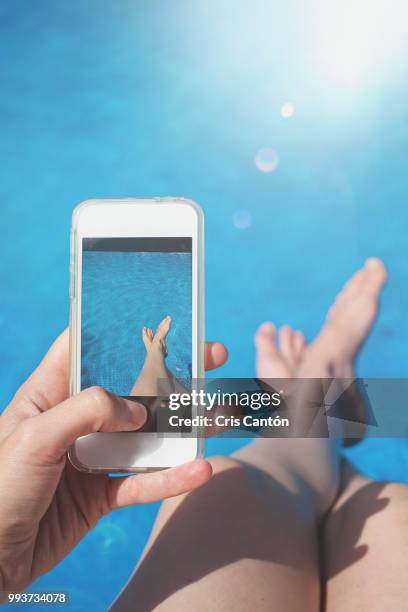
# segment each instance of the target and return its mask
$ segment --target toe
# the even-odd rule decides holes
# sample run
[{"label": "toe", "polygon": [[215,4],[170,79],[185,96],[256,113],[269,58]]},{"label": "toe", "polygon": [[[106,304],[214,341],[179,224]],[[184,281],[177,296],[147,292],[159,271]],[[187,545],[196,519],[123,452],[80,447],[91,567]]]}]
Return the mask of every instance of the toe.
[{"label": "toe", "polygon": [[170,328],[172,318],[168,315],[160,322],[158,326],[156,331],[156,335],[160,338],[164,338],[167,334]]},{"label": "toe", "polygon": [[280,328],[279,335],[279,343],[282,355],[292,367],[295,361],[296,361],[295,357],[294,346],[294,332],[290,326],[285,325]]},{"label": "toe", "polygon": [[293,337],[293,344],[294,356],[297,362],[302,358],[306,345],[306,343],[305,338],[303,333],[299,331],[295,331]]},{"label": "toe", "polygon": [[261,378],[274,378],[275,364],[280,361],[280,355],[276,344],[277,334],[275,324],[268,322],[264,322],[258,329],[255,335],[256,357],[256,366],[257,376]]},{"label": "toe", "polygon": [[344,286],[342,290],[338,295],[335,302],[329,312],[329,318],[336,313],[337,307],[342,307],[355,298],[365,295],[369,295],[376,298],[386,281],[387,276],[385,267],[382,261],[377,258],[368,258],[361,269],[356,272],[352,277]]},{"label": "toe", "polygon": [[364,280],[365,272],[364,268],[361,268],[347,281],[338,295],[337,295],[335,303],[341,303],[348,300],[352,298],[356,295],[360,293],[362,285],[364,284]]},{"label": "toe", "polygon": [[255,345],[258,353],[265,353],[269,354],[278,352],[276,344],[276,338],[277,334],[275,325],[270,322],[264,322],[258,329],[255,335]]},{"label": "toe", "polygon": [[262,379],[274,379],[285,378],[291,375],[291,371],[277,345],[277,329],[273,323],[267,322],[260,326],[255,336],[255,343],[257,352],[256,359],[256,364],[257,376]]},{"label": "toe", "polygon": [[385,267],[383,263],[380,259],[376,258],[368,258],[365,264],[364,271],[364,280],[362,290],[368,293],[376,295],[384,285],[386,281],[387,276]]},{"label": "toe", "polygon": [[329,312],[326,323],[314,344],[320,351],[329,360],[335,371],[351,371],[354,359],[357,353],[368,334],[375,320],[378,309],[379,295],[382,287],[386,280],[386,270],[380,259],[370,258],[366,262],[363,268],[356,273],[345,287],[343,291]]}]

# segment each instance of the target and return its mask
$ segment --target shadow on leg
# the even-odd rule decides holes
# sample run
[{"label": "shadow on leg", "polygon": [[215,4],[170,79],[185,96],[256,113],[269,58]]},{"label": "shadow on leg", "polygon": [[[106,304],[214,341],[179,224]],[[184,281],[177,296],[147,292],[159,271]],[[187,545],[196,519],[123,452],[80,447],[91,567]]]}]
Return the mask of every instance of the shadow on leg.
[{"label": "shadow on leg", "polygon": [[220,457],[212,460],[215,474],[210,482],[197,491],[166,501],[163,505],[143,557],[136,571],[114,605],[113,610],[134,610],[146,612],[154,609],[165,610],[224,611],[273,610],[281,612],[315,611],[319,610],[320,590],[319,564],[314,502],[307,494],[307,487],[301,486],[294,492],[284,484],[285,476],[281,471],[280,481],[265,472],[230,458]]},{"label": "shadow on leg", "polygon": [[356,472],[350,465],[345,464],[342,492],[327,519],[324,531],[324,549],[326,581],[326,603],[328,612],[348,612],[357,608],[361,612],[382,612],[386,610],[405,610],[408,596],[408,585],[406,579],[406,560],[408,553],[408,486],[400,484],[379,482],[372,482]]}]

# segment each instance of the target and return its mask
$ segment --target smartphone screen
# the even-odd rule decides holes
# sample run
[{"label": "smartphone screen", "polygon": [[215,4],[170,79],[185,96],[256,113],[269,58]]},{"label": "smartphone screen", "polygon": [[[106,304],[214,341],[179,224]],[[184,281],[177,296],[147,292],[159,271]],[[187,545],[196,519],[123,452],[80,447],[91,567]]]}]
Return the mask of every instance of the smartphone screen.
[{"label": "smartphone screen", "polygon": [[81,390],[96,384],[115,394],[126,396],[153,396],[160,393],[159,381],[166,378],[178,381],[186,388],[191,388],[192,368],[192,237],[123,237],[91,238],[83,237],[82,244],[81,361],[80,378]]}]

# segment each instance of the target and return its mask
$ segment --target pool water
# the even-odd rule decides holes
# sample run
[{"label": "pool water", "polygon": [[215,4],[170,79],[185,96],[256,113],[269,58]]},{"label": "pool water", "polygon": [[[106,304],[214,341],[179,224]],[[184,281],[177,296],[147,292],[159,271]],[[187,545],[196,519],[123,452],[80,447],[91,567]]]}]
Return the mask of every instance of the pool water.
[{"label": "pool water", "polygon": [[[405,254],[408,231],[408,125],[407,40],[395,58],[362,66],[356,82],[340,82],[310,47],[314,28],[320,26],[303,18],[307,3],[287,2],[212,0],[201,4],[184,1],[89,0],[85,3],[45,0],[3,0],[0,7],[1,230],[1,399],[5,405],[68,321],[69,226],[73,206],[90,197],[156,196],[181,195],[197,200],[204,208],[206,229],[206,338],[226,342],[231,356],[220,372],[224,377],[254,375],[253,335],[259,323],[268,319],[303,330],[309,340],[317,333],[327,309],[346,279],[370,255],[382,257],[390,273],[379,319],[358,360],[360,376],[406,376],[408,351],[408,259]],[[33,588],[71,592],[70,610],[105,610],[137,562],[159,504],[120,510],[105,518],[57,568],[37,581]],[[367,440],[347,454],[369,476],[408,482],[408,444],[407,440]],[[230,453],[243,440],[213,440],[207,444],[208,453]],[[356,54],[349,64],[354,67],[361,54]],[[288,101],[295,111],[287,117]]]},{"label": "pool water", "polygon": [[175,377],[188,385],[191,379],[192,277],[192,253],[138,252],[119,252],[83,251],[82,260],[82,335],[81,388],[99,385],[114,393],[121,395],[130,395],[135,381],[143,366],[146,352],[142,339],[141,329],[145,326],[155,329],[165,316],[171,315],[172,321],[166,341],[167,353],[166,365]]}]

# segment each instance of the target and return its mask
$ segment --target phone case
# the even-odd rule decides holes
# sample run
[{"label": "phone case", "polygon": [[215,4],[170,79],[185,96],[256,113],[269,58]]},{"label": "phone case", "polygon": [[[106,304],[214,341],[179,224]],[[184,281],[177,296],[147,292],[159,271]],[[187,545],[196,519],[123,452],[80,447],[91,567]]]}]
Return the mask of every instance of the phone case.
[{"label": "phone case", "polygon": [[[79,248],[77,235],[78,213],[85,207],[93,205],[116,204],[136,206],[148,203],[152,205],[161,204],[183,203],[193,208],[197,215],[198,220],[197,243],[197,345],[198,349],[197,360],[197,366],[198,380],[203,380],[204,376],[204,217],[202,209],[197,203],[190,199],[179,197],[157,197],[152,198],[98,199],[87,200],[77,205],[73,211],[70,238],[70,283],[69,287],[70,303],[69,347],[70,359],[70,369],[69,384],[70,396],[74,395],[80,391],[80,382],[77,375],[78,368],[77,358],[78,328],[81,323],[77,316],[76,300],[78,295],[77,257]],[[76,469],[89,473],[135,473],[156,471],[167,468],[169,466],[136,468],[125,466],[111,468],[106,466],[94,467],[90,468],[79,461],[75,451],[75,443],[68,450],[69,459]],[[196,459],[204,456],[204,443],[203,432],[201,428],[197,428],[197,450]]]}]

